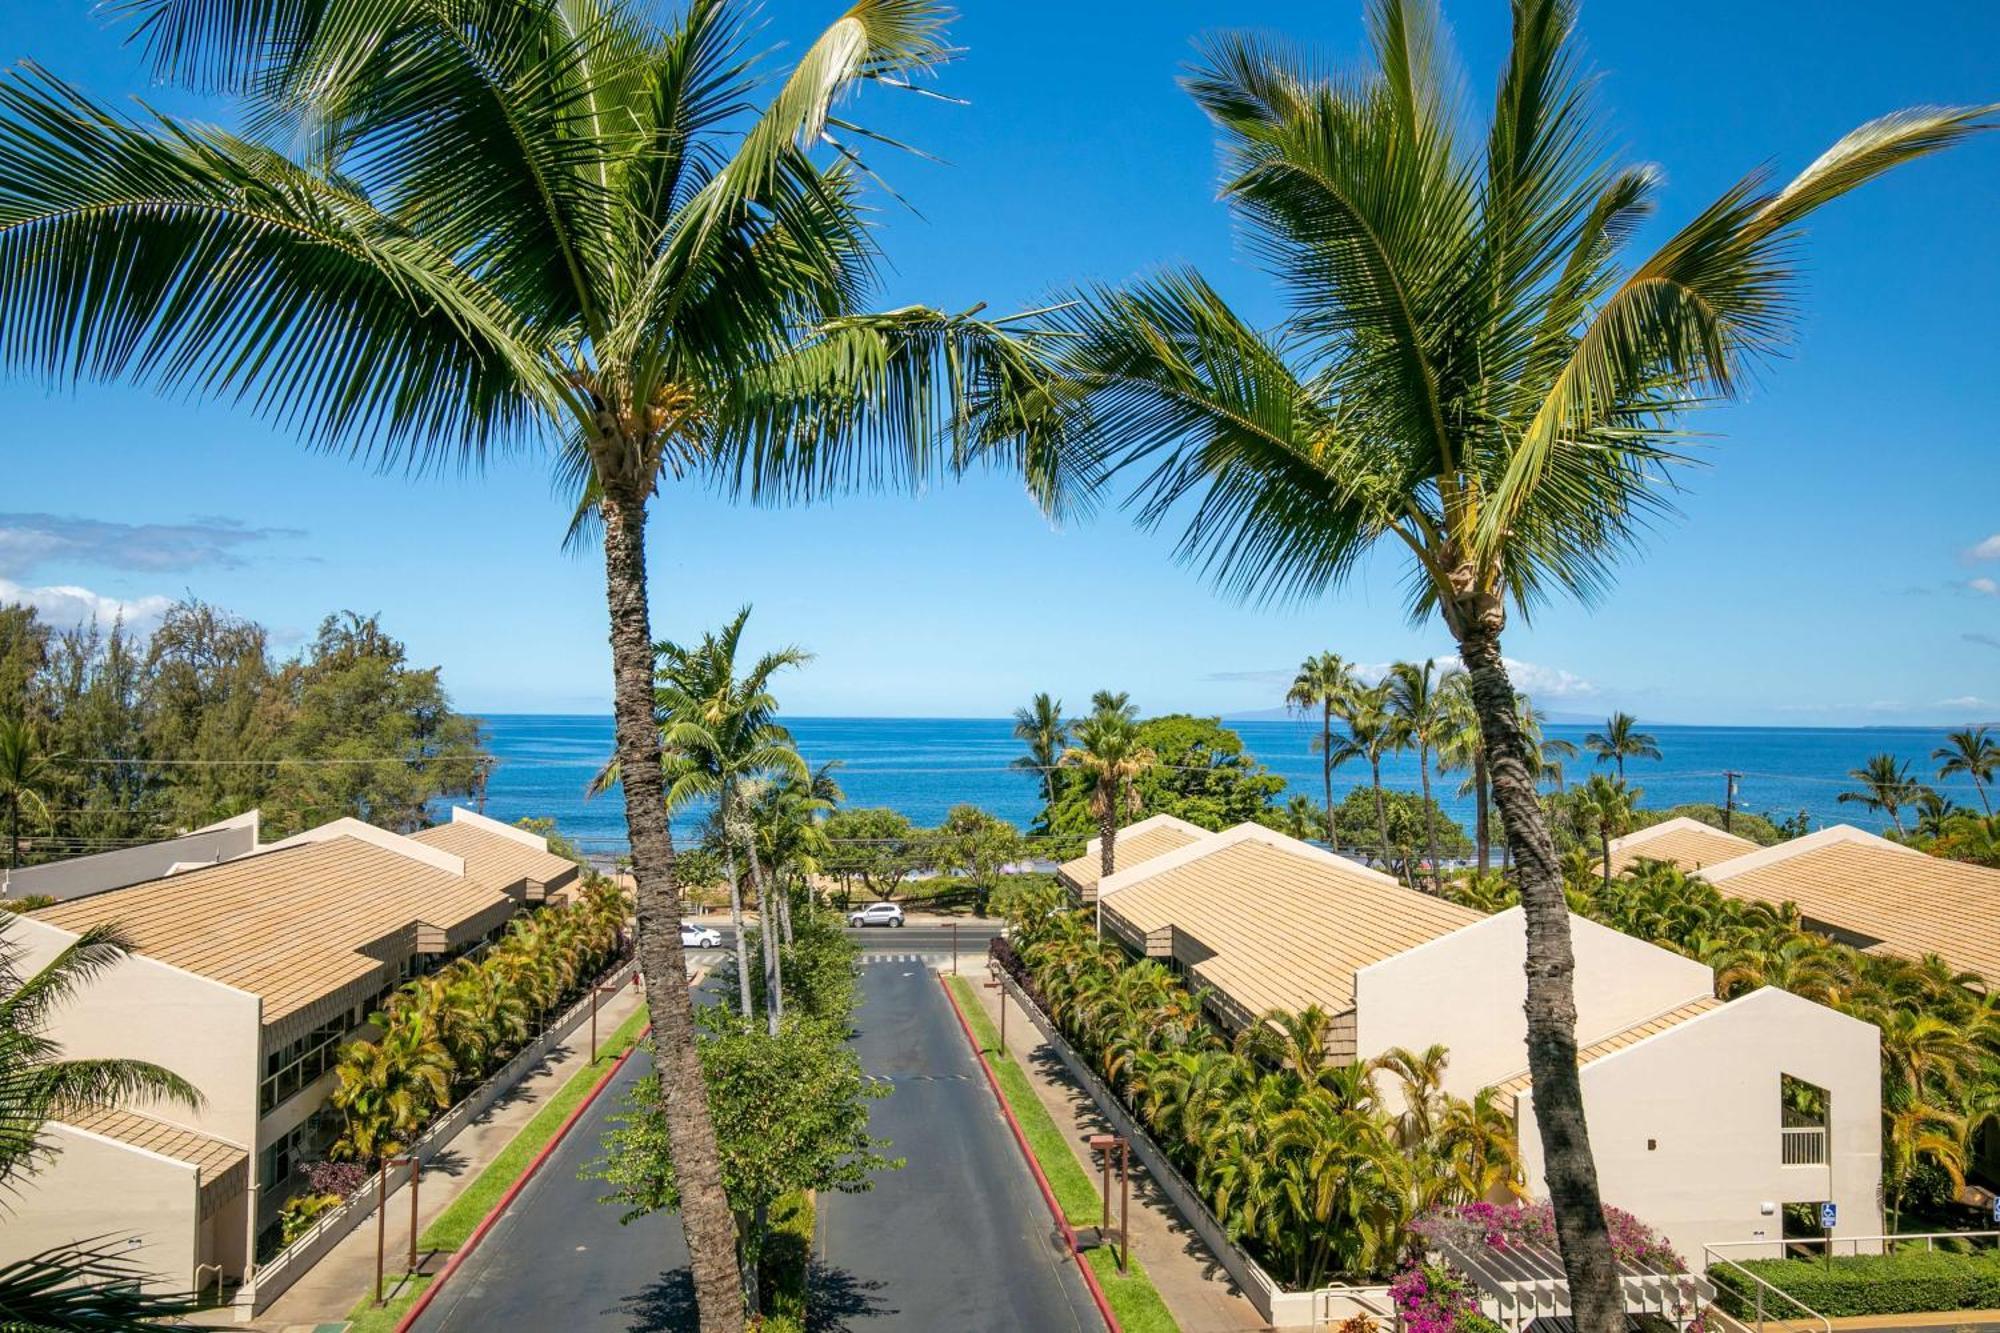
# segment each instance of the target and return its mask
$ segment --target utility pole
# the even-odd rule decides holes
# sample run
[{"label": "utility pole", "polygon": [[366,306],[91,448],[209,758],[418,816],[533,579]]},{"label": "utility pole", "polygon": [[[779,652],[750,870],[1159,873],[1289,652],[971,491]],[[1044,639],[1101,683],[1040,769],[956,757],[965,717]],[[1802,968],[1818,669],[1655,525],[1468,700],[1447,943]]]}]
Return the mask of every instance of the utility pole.
[{"label": "utility pole", "polygon": [[1737,781],[1742,775],[1737,771],[1725,770],[1723,774],[1726,786],[1724,812],[1724,832],[1733,832],[1733,818],[1737,797]]}]

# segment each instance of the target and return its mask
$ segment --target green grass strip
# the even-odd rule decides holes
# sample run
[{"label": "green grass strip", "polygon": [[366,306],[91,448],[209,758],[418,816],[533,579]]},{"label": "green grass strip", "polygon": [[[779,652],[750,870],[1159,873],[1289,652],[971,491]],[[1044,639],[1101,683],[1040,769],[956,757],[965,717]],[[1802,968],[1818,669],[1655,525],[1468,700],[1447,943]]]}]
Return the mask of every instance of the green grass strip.
[{"label": "green grass strip", "polygon": [[[457,1251],[508,1190],[615,1061],[635,1044],[647,1018],[643,1007],[626,1018],[609,1036],[600,1040],[597,1059],[578,1068],[465,1190],[420,1235],[419,1249],[441,1253]],[[363,1297],[350,1314],[350,1333],[389,1333],[430,1282],[431,1276],[394,1275],[389,1284],[390,1298],[385,1306],[376,1308],[371,1295]]]},{"label": "green grass strip", "polygon": [[[1101,1220],[1102,1206],[1099,1187],[1073,1151],[1065,1134],[1036,1095],[1027,1075],[1010,1054],[1000,1055],[998,1029],[979,1003],[971,982],[962,976],[946,978],[997,1076],[1002,1091],[1070,1224],[1095,1227]],[[1115,1254],[1110,1248],[1098,1248],[1085,1255],[1125,1333],[1178,1333],[1178,1325],[1136,1257],[1127,1276],[1118,1275]]]}]

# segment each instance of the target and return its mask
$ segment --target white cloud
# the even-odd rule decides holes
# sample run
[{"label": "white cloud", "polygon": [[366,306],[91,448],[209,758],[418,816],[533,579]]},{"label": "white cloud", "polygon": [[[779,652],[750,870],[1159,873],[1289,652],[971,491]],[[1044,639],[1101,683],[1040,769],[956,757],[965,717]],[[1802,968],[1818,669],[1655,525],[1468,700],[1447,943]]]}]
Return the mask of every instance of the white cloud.
[{"label": "white cloud", "polygon": [[1984,709],[1992,706],[1987,700],[1975,695],[1964,695],[1956,697],[1940,700],[1936,706],[1943,708],[1956,709]]},{"label": "white cloud", "polygon": [[150,629],[173,603],[172,597],[152,595],[127,600],[100,594],[84,587],[69,585],[28,587],[0,577],[0,604],[22,603],[33,607],[44,621],[62,628],[69,628],[95,621],[106,628],[121,618],[127,628]]},{"label": "white cloud", "polygon": [[1996,533],[1971,546],[1964,554],[1967,559],[1977,561],[2000,560],[2000,533]]},{"label": "white cloud", "polygon": [[[1510,658],[1503,658],[1504,665],[1516,689],[1532,696],[1539,702],[1554,699],[1584,699],[1596,696],[1600,690],[1594,683],[1568,670]],[[1354,664],[1355,675],[1365,683],[1374,684],[1387,675],[1393,662]],[[1446,649],[1432,655],[1440,674],[1462,669],[1457,649]]]},{"label": "white cloud", "polygon": [[1970,590],[1981,595],[2000,597],[2000,583],[1990,577],[1981,576],[1968,580],[1965,586]]},{"label": "white cloud", "polygon": [[200,516],[184,523],[128,523],[42,513],[0,513],[0,573],[22,577],[43,563],[60,559],[119,569],[154,571],[180,571],[207,567],[236,568],[244,564],[244,550],[275,539],[291,539],[306,535],[294,529],[254,528],[224,516]]}]

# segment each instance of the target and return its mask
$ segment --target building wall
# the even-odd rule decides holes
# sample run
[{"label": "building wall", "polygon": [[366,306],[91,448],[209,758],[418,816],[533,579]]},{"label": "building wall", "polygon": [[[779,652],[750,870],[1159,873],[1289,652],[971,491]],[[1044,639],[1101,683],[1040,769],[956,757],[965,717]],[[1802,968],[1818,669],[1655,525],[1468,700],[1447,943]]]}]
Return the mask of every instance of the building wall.
[{"label": "building wall", "polygon": [[[1836,1237],[1880,1234],[1879,1035],[1874,1027],[1774,988],[1765,988],[1583,1067],[1586,1115],[1603,1198],[1661,1230],[1691,1265],[1699,1266],[1704,1243],[1773,1241],[1772,1247],[1726,1251],[1730,1258],[1774,1256],[1783,1233],[1782,1204],[1832,1199],[1838,1206]],[[1785,1073],[1830,1091],[1831,1141],[1827,1165],[1784,1166],[1780,1149],[1780,1079]],[[1546,1195],[1543,1155],[1531,1095],[1522,1096],[1517,1132],[1528,1183],[1538,1198]]]},{"label": "building wall", "polygon": [[2,872],[6,882],[6,897],[19,898],[46,896],[61,901],[169,875],[175,865],[216,862],[233,859],[255,850],[258,826],[253,815],[164,841]]},{"label": "building wall", "polygon": [[[1418,1051],[1441,1042],[1451,1053],[1444,1086],[1462,1098],[1526,1071],[1525,930],[1521,910],[1517,907],[1361,970],[1356,973],[1356,1052],[1364,1060],[1398,1045]],[[1570,919],[1575,954],[1579,1044],[1587,1045],[1713,992],[1713,973],[1706,966],[1573,914]]]},{"label": "building wall", "polygon": [[161,1292],[187,1291],[208,1246],[199,1218],[197,1174],[193,1166],[99,1136],[57,1125],[48,1130],[58,1155],[25,1178],[10,1183],[5,1225],[0,1227],[0,1263],[17,1260],[68,1242],[103,1237],[138,1239],[124,1256],[145,1274],[146,1285]]}]

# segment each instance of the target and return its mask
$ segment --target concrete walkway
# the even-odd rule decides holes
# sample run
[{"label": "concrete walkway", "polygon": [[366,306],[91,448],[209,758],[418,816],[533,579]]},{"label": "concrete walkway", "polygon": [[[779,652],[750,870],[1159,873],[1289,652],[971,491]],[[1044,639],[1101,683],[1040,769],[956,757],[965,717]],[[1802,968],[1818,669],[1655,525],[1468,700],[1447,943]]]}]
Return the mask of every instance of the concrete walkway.
[{"label": "concrete walkway", "polygon": [[[1136,1159],[1132,1164],[1132,1249],[1184,1333],[1220,1333],[1267,1328],[1254,1306],[1244,1297],[1199,1237],[1183,1221]],[[1088,1096],[1073,1079],[1015,1001],[1007,999],[1006,1031],[1009,1054],[1025,1072],[1037,1096],[1068,1140],[1071,1150],[1093,1180],[1098,1169],[1084,1144],[1089,1135],[1110,1132]],[[984,968],[965,970],[989,1018],[999,1023],[1001,991],[985,988]]]},{"label": "concrete walkway", "polygon": [[[566,1082],[589,1062],[589,1025],[585,1023],[480,1118],[469,1124],[422,1170],[418,1196],[419,1233],[464,1192]],[[207,1326],[245,1328],[269,1333],[313,1333],[323,1325],[344,1323],[355,1306],[374,1289],[377,1225],[372,1214],[249,1324],[237,1324],[229,1309],[206,1312],[196,1322]],[[387,1219],[387,1293],[393,1297],[398,1279],[407,1265],[409,1238],[409,1199],[406,1186],[389,1195]],[[600,1041],[606,1038],[642,1004],[639,988],[628,985],[601,1005],[597,1021]],[[424,1271],[435,1272],[449,1256],[419,1253]]]}]

